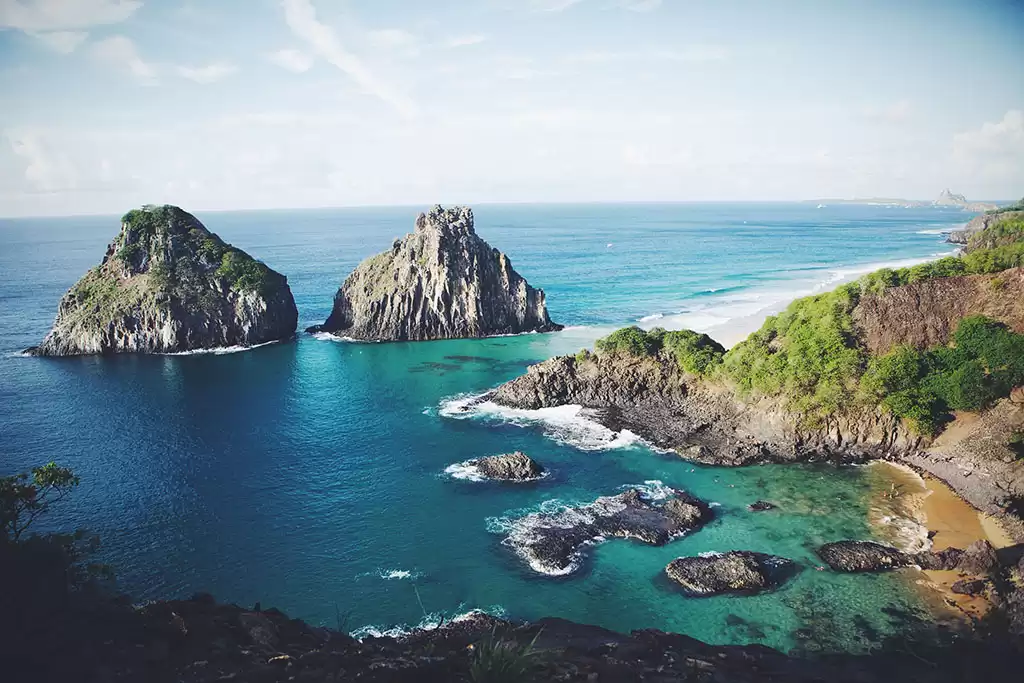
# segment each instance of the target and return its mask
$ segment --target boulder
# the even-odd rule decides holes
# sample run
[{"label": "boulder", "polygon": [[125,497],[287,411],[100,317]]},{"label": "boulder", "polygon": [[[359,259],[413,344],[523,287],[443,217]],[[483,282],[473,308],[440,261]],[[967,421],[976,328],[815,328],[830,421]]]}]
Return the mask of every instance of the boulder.
[{"label": "boulder", "polygon": [[297,323],[298,313],[286,278],[208,231],[194,216],[174,206],[147,206],[124,214],[119,234],[108,247],[101,264],[84,275],[61,299],[53,328],[39,346],[27,350],[32,354],[47,356],[123,353],[168,353],[236,346],[251,346],[293,337]]},{"label": "boulder", "polygon": [[554,331],[562,328],[550,320],[543,291],[532,287],[513,268],[507,256],[476,235],[472,210],[465,207],[443,208],[437,205],[428,213],[421,213],[416,220],[414,232],[395,242],[391,249],[363,261],[344,282],[336,294],[331,314],[323,324],[309,328],[309,332],[323,331],[358,339],[378,341],[421,340],[482,337],[491,335]]},{"label": "boulder", "polygon": [[987,576],[999,567],[999,561],[994,547],[986,540],[979,540],[968,546],[963,552],[956,565],[957,569],[968,574],[979,576]]},{"label": "boulder", "polygon": [[520,451],[516,451],[511,453],[485,457],[469,461],[470,465],[475,466],[482,476],[491,479],[514,481],[526,481],[536,479],[544,474],[544,468],[530,457]]},{"label": "boulder", "polygon": [[666,575],[690,596],[709,596],[727,593],[756,593],[776,587],[790,575],[795,567],[794,563],[782,557],[748,551],[733,551],[725,553],[715,553],[673,560],[665,569]]},{"label": "boulder", "polygon": [[875,542],[846,540],[827,544],[818,549],[817,553],[834,571],[849,572],[872,572],[888,570],[908,566],[913,560],[909,555],[895,548]]},{"label": "boulder", "polygon": [[962,579],[952,583],[951,590],[953,593],[971,596],[982,594],[986,588],[986,582],[983,580],[974,580]]}]

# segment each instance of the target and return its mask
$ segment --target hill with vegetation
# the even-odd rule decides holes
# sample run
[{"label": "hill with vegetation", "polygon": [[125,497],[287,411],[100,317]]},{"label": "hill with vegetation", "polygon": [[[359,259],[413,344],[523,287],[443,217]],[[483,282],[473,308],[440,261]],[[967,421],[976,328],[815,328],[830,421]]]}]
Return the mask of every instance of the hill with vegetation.
[{"label": "hill with vegetation", "polygon": [[190,214],[174,206],[147,206],[127,212],[121,220],[121,230],[107,249],[102,262],[83,276],[62,298],[54,327],[39,346],[29,350],[34,354],[60,356],[105,353],[165,353],[234,346],[250,346],[293,336],[297,323],[297,310],[286,278],[244,252],[223,241]]}]

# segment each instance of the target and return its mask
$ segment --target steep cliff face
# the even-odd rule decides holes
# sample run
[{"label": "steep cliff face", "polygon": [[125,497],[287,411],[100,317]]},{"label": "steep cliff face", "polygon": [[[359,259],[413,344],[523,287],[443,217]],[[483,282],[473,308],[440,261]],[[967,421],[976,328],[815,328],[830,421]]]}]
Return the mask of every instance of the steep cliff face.
[{"label": "steep cliff face", "polygon": [[381,341],[446,339],[560,330],[561,326],[550,322],[544,292],[529,285],[513,268],[507,256],[490,246],[475,233],[472,210],[464,207],[445,209],[438,206],[416,219],[415,231],[394,243],[392,249],[365,260],[345,281],[335,297],[333,310],[326,322],[309,330],[331,332],[358,339]]},{"label": "steep cliff face", "polygon": [[694,377],[679,370],[678,365],[668,358],[637,358],[622,354],[590,355],[583,357],[561,356],[531,367],[526,374],[498,387],[490,398],[500,404],[525,410],[571,404],[596,409],[598,419],[612,430],[629,429],[661,448],[672,449],[688,460],[707,464],[733,466],[769,462],[824,460],[854,462],[915,452],[921,441],[896,419],[880,410],[861,410],[827,419],[813,426],[804,425],[800,416],[788,411],[780,400],[743,401],[727,386]]},{"label": "steep cliff face", "polygon": [[862,297],[852,314],[863,344],[872,355],[882,355],[897,345],[906,344],[922,349],[948,343],[960,320],[966,316],[981,314],[1005,324],[1018,333],[1024,332],[1024,268],[1015,268],[992,274],[928,279],[907,285],[888,289],[880,294],[870,294]]},{"label": "steep cliff face", "polygon": [[62,297],[54,327],[39,346],[28,350],[36,355],[57,356],[115,353],[164,353],[233,346],[249,346],[292,337],[297,324],[297,310],[286,278],[210,233],[194,216],[176,207],[164,206],[133,210],[124,216],[120,233],[109,246],[101,264],[88,272]]}]

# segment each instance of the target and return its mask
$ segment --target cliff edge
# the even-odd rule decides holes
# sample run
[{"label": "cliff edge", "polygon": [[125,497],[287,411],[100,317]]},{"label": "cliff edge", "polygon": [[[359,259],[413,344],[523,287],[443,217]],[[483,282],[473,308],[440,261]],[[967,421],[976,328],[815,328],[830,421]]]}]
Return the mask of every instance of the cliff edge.
[{"label": "cliff edge", "polygon": [[310,332],[324,331],[367,341],[405,341],[484,337],[492,335],[556,331],[562,328],[550,320],[543,291],[532,287],[515,271],[506,255],[490,246],[475,233],[472,209],[464,207],[443,208],[437,205],[429,212],[417,216],[414,232],[395,242],[391,249],[363,261],[345,281],[335,296],[332,312],[324,324],[308,328]]},{"label": "cliff edge", "polygon": [[124,215],[119,234],[110,244],[100,265],[87,272],[61,299],[53,328],[39,346],[27,350],[34,355],[55,356],[119,353],[167,353],[235,346],[250,346],[292,337],[297,325],[297,310],[286,278],[209,231],[194,216],[175,206],[147,206]]}]

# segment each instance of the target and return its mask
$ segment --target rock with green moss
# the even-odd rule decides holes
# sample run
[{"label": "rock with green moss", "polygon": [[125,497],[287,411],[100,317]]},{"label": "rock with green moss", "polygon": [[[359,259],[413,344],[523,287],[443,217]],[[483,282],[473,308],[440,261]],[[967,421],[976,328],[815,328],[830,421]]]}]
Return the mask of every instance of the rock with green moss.
[{"label": "rock with green moss", "polygon": [[464,207],[444,208],[437,206],[417,218],[414,232],[394,242],[392,249],[363,261],[345,281],[336,295],[332,312],[324,324],[309,328],[310,332],[324,331],[358,339],[378,341],[419,340],[484,337],[493,335],[553,331],[562,328],[550,320],[543,291],[532,287],[513,268],[507,256],[490,246],[475,233],[472,210]]},{"label": "rock with green moss", "polygon": [[62,298],[53,328],[40,345],[28,350],[36,355],[57,356],[116,353],[167,353],[236,346],[250,346],[291,337],[297,326],[297,310],[286,278],[208,231],[194,216],[174,206],[148,206],[125,213],[119,234],[109,246],[101,264],[84,275]]}]

